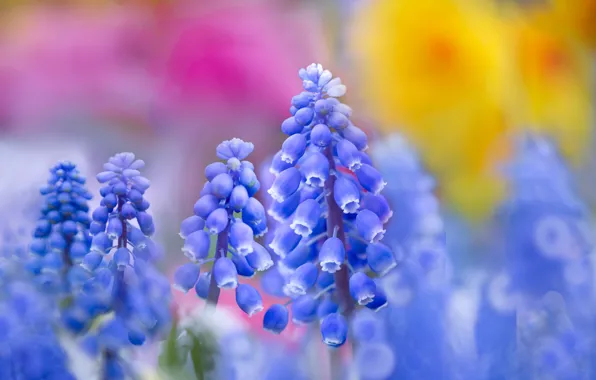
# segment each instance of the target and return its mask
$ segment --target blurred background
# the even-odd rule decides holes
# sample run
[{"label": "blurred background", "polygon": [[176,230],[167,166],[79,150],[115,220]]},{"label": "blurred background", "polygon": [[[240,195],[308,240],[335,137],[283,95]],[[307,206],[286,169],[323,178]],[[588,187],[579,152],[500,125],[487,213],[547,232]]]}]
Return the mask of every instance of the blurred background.
[{"label": "blurred background", "polygon": [[[455,229],[487,220],[505,193],[500,168],[510,155],[513,135],[523,129],[537,130],[556,140],[578,177],[581,196],[592,206],[596,206],[596,152],[593,134],[595,102],[596,0],[414,0],[118,0],[56,0],[50,1],[0,0],[0,125],[1,185],[17,196],[36,202],[37,189],[45,180],[45,170],[61,158],[74,160],[91,179],[111,154],[131,150],[148,165],[147,177],[154,183],[149,193],[158,230],[172,264],[183,260],[176,227],[190,213],[203,184],[203,167],[214,159],[216,144],[234,136],[255,143],[254,163],[262,162],[279,148],[283,139],[279,125],[289,114],[290,99],[302,89],[296,71],[312,62],[320,62],[348,85],[347,103],[355,110],[353,120],[377,140],[398,130],[413,144],[430,173],[437,178],[439,199],[445,206],[448,225]],[[13,196],[3,196],[5,209],[11,207]],[[94,194],[98,186],[92,179],[88,185]]]}]

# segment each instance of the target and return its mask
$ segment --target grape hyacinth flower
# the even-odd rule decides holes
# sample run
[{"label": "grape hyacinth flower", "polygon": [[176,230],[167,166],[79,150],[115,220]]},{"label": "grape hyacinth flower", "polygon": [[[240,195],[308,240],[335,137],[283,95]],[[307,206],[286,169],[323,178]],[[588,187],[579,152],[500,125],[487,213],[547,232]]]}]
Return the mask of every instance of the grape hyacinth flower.
[{"label": "grape hyacinth flower", "polygon": [[[217,155],[221,160],[208,165],[205,169],[206,182],[200,197],[194,206],[194,215],[187,218],[181,223],[180,235],[185,241],[182,250],[190,262],[179,267],[175,273],[175,287],[185,293],[194,288],[198,296],[206,300],[209,305],[216,305],[219,299],[220,289],[235,289],[237,303],[240,309],[250,316],[261,311],[263,307],[261,295],[253,286],[239,283],[238,277],[252,277],[255,273],[269,269],[274,264],[266,248],[254,241],[254,238],[262,236],[267,232],[267,222],[264,208],[254,196],[261,186],[254,171],[254,166],[246,159],[254,149],[254,144],[235,138],[222,142],[216,149]],[[209,259],[212,235],[217,237],[214,257]],[[213,261],[212,271],[201,273],[201,265]]]},{"label": "grape hyacinth flower", "polygon": [[87,338],[90,347],[100,347],[94,351],[103,355],[103,379],[121,379],[131,374],[119,354],[120,350],[131,345],[142,345],[147,338],[163,332],[170,322],[169,308],[170,290],[169,282],[155,267],[155,262],[159,259],[158,248],[150,237],[155,231],[153,219],[148,212],[151,203],[144,196],[151,183],[139,171],[145,167],[144,161],[136,159],[134,153],[119,153],[109,159],[102,172],[97,175],[97,180],[104,185],[100,190],[102,199],[98,208],[93,211],[90,229],[93,236],[90,250],[80,266],[91,274],[91,278],[84,283],[80,294],[75,295],[65,319],[72,329],[86,330],[92,320],[104,316],[96,331],[88,331]]},{"label": "grape hyacinth flower", "polygon": [[[509,197],[499,209],[497,216],[499,241],[504,242],[500,248],[503,253],[502,273],[489,279],[483,290],[484,296],[477,323],[477,346],[483,359],[489,362],[488,377],[498,379],[510,378],[513,371],[523,378],[535,378],[545,372],[558,372],[557,378],[576,378],[576,365],[583,367],[586,374],[592,362],[589,358],[593,355],[585,348],[593,346],[593,310],[585,307],[586,299],[593,299],[592,280],[593,272],[588,256],[592,249],[587,230],[587,210],[576,194],[567,167],[552,143],[544,137],[528,133],[518,139],[516,154],[504,171],[509,185]],[[548,355],[556,358],[573,357],[574,365],[550,369],[537,364],[535,356],[542,352],[545,341],[549,341]],[[498,335],[488,333],[487,328],[498,331]],[[548,359],[552,365],[556,359]]]},{"label": "grape hyacinth flower", "polygon": [[[446,238],[438,200],[434,193],[434,180],[425,170],[416,153],[402,136],[396,134],[374,143],[371,154],[378,164],[382,173],[392,179],[385,192],[393,211],[401,218],[392,218],[387,227],[386,246],[382,244],[369,245],[367,249],[369,267],[387,268],[387,274],[380,280],[389,300],[389,306],[382,314],[386,328],[385,334],[394,357],[393,361],[398,363],[387,378],[414,379],[425,378],[442,379],[449,373],[451,359],[447,341],[446,308],[450,293],[450,261],[446,251]],[[363,200],[363,204],[384,217],[390,217],[391,211],[386,203],[369,195]],[[390,256],[389,246],[400,253],[400,266],[395,268],[385,264]]]},{"label": "grape hyacinth flower", "polygon": [[[269,246],[278,257],[277,270],[283,279],[283,293],[293,299],[284,305],[274,305],[267,311],[264,324],[266,329],[279,333],[287,322],[287,306],[291,304],[293,323],[302,324],[320,320],[322,340],[330,346],[342,346],[346,341],[349,316],[357,305],[378,311],[387,304],[385,294],[372,278],[380,277],[397,264],[392,253],[368,248],[380,244],[385,232],[384,225],[390,217],[390,208],[368,207],[363,203],[368,196],[377,199],[381,205],[388,205],[381,193],[386,183],[365,152],[368,144],[366,134],[349,120],[353,110],[337,99],[346,93],[345,85],[319,64],[313,64],[299,71],[304,91],[292,99],[291,116],[282,123],[281,129],[288,137],[271,162],[270,172],[276,176],[267,192],[273,200],[269,213],[278,223]],[[366,251],[374,252],[371,257]]]},{"label": "grape hyacinth flower", "polygon": [[21,280],[14,280],[7,284],[2,285],[0,289],[0,338],[2,342],[0,349],[0,379],[12,380],[58,379],[71,380],[76,380],[69,368],[68,358],[54,331],[52,313],[48,313],[51,307],[48,303],[49,299],[29,283]]},{"label": "grape hyacinth flower", "polygon": [[33,239],[30,245],[31,259],[26,265],[34,275],[36,282],[46,290],[60,293],[60,296],[65,296],[68,289],[79,286],[85,275],[79,266],[88,252],[91,242],[89,231],[90,222],[88,201],[93,197],[85,187],[86,178],[80,174],[74,163],[67,161],[63,161],[58,163],[49,170],[51,174],[46,185],[40,189],[40,193],[44,196],[44,200],[41,211],[41,216],[37,222],[33,234]]}]

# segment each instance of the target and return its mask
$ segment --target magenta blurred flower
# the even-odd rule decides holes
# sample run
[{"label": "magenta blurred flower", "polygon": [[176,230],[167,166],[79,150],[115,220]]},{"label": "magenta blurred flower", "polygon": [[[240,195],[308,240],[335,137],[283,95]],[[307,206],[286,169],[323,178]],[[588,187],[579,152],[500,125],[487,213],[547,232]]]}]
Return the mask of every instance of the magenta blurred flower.
[{"label": "magenta blurred flower", "polygon": [[[284,7],[275,1],[261,2],[235,2],[193,12],[192,9],[180,9],[184,14],[183,22],[175,17],[171,20],[174,24],[170,31],[173,41],[172,50],[167,63],[167,80],[165,93],[170,104],[200,111],[205,110],[224,118],[229,115],[218,114],[223,109],[234,110],[232,117],[251,115],[265,115],[273,121],[288,113],[287,100],[300,88],[291,81],[279,80],[293,76],[296,68],[313,59],[321,40],[316,38],[316,17],[298,17],[295,12],[302,12],[294,7]],[[278,123],[272,123],[272,129]]]},{"label": "magenta blurred flower", "polygon": [[118,6],[91,11],[61,8],[34,8],[17,15],[0,54],[0,72],[11,79],[8,83],[9,98],[0,100],[5,119],[20,129],[47,125],[57,118],[80,112],[93,114],[106,113],[111,115],[125,110],[129,113],[146,112],[154,97],[155,79],[151,76],[153,32],[150,15],[141,9],[132,7]]}]

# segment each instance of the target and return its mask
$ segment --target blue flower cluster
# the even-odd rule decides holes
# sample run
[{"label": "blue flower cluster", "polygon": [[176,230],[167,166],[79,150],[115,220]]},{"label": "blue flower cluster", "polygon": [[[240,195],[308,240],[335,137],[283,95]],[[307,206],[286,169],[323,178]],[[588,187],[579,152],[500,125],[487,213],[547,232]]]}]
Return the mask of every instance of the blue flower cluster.
[{"label": "blue flower cluster", "polygon": [[586,299],[593,299],[593,274],[588,255],[591,249],[586,226],[586,209],[576,195],[570,180],[571,176],[554,146],[546,139],[540,136],[528,134],[519,139],[515,159],[504,169],[509,181],[510,196],[499,210],[498,219],[503,261],[501,274],[490,277],[483,290],[485,300],[479,310],[476,342],[479,352],[488,364],[487,375],[491,378],[543,378],[548,374],[554,378],[581,378],[580,372],[588,373],[593,354],[588,347],[593,346],[593,311],[585,307]]},{"label": "blue flower cluster", "polygon": [[57,380],[74,380],[75,378],[70,371],[67,357],[53,329],[52,313],[47,313],[51,308],[46,297],[29,283],[17,280],[1,286],[0,305],[0,365],[0,378],[4,380],[36,380],[40,379]]},{"label": "blue flower cluster", "polygon": [[90,221],[88,201],[93,197],[85,187],[86,178],[80,174],[74,163],[67,161],[57,163],[50,171],[51,175],[46,184],[40,191],[44,198],[44,202],[41,209],[41,216],[37,222],[33,234],[33,239],[30,245],[31,258],[26,265],[35,276],[35,281],[48,291],[57,292],[64,296],[70,287],[76,286],[85,275],[79,265],[89,250],[91,239],[89,232]]},{"label": "blue flower cluster", "polygon": [[385,334],[394,357],[393,362],[398,362],[391,372],[391,376],[378,378],[398,378],[402,379],[443,378],[449,371],[450,356],[444,319],[439,316],[445,315],[450,292],[450,259],[447,254],[445,231],[438,200],[434,193],[435,181],[424,169],[416,153],[400,135],[392,135],[374,145],[371,154],[378,164],[381,172],[392,179],[385,191],[394,211],[401,218],[393,218],[387,226],[388,235],[386,241],[400,256],[400,265],[389,272],[382,281],[389,299],[389,306],[382,315],[386,328]]},{"label": "blue flower cluster", "polygon": [[104,378],[117,379],[127,376],[125,367],[118,354],[119,350],[130,345],[142,345],[147,337],[161,332],[168,326],[170,319],[168,304],[170,293],[169,281],[153,266],[159,257],[157,247],[150,237],[155,231],[153,219],[147,210],[151,205],[144,196],[151,183],[139,173],[145,164],[131,153],[118,153],[103,166],[105,170],[97,175],[97,180],[104,185],[100,190],[102,198],[99,207],[93,211],[90,231],[93,236],[89,251],[84,257],[80,266],[87,275],[80,288],[75,292],[63,318],[65,323],[74,332],[85,332],[95,320],[97,328],[87,334],[85,338],[86,346],[91,353],[102,353],[104,362]]},{"label": "blue flower cluster", "polygon": [[[250,316],[262,310],[263,306],[261,295],[253,286],[239,283],[238,276],[251,277],[257,272],[269,269],[274,264],[266,248],[254,241],[254,237],[259,237],[267,233],[267,223],[264,207],[254,196],[261,186],[254,171],[254,167],[251,162],[245,160],[254,148],[253,144],[235,138],[223,142],[216,148],[217,155],[221,160],[208,165],[205,170],[206,181],[199,199],[194,206],[194,215],[187,218],[181,223],[180,235],[185,241],[182,250],[190,262],[179,267],[175,273],[175,287],[184,292],[194,288],[197,295],[213,305],[217,304],[221,289],[236,289],[236,301],[241,310]],[[214,261],[211,271],[201,273],[200,266],[210,261]],[[214,257],[209,259],[211,251],[211,236],[217,236]]]},{"label": "blue flower cluster", "polygon": [[[292,298],[292,322],[300,324],[320,320],[323,341],[330,346],[341,346],[346,342],[348,327],[345,316],[351,313],[355,303],[377,311],[387,304],[387,299],[376,277],[381,277],[397,265],[392,251],[380,242],[385,234],[384,225],[392,215],[387,200],[380,194],[386,183],[365,152],[368,144],[366,134],[350,121],[352,110],[337,99],[345,94],[346,87],[319,64],[312,64],[299,72],[305,91],[292,99],[291,116],[282,123],[281,129],[288,136],[281,149],[273,158],[270,170],[276,177],[268,191],[274,201],[268,213],[279,223],[269,247],[279,258],[278,269],[284,278],[283,293]],[[266,311],[263,328],[279,333],[288,325],[289,315],[286,305],[276,304]]]}]

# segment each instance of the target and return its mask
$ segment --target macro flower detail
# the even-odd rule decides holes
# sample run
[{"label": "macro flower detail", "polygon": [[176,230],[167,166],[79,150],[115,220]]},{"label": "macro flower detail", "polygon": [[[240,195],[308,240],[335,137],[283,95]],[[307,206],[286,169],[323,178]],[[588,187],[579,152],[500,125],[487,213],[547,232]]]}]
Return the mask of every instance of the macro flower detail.
[{"label": "macro flower detail", "polygon": [[[261,296],[256,289],[249,285],[240,283],[239,277],[252,277],[256,271],[265,271],[273,265],[269,251],[253,240],[267,233],[265,209],[254,196],[260,187],[253,164],[245,160],[254,149],[253,144],[234,137],[234,139],[222,142],[216,149],[217,156],[226,162],[217,161],[207,166],[205,170],[206,183],[194,207],[194,215],[185,219],[180,225],[180,235],[185,241],[182,250],[191,262],[183,265],[176,270],[175,285],[177,289],[186,292],[193,288],[199,297],[207,300],[210,305],[217,305],[220,289],[235,289],[237,304],[249,317],[263,309]],[[217,236],[214,258],[209,258],[211,246],[210,235]],[[200,266],[209,262],[213,262],[212,270],[201,273]]]},{"label": "macro flower detail", "polygon": [[[292,299],[285,305],[274,305],[267,310],[263,328],[279,333],[286,325],[273,323],[279,318],[283,321],[285,307],[291,305],[292,321],[298,324],[310,323],[320,319],[322,339],[329,346],[342,346],[346,340],[348,327],[347,320],[357,304],[377,311],[388,303],[382,289],[377,289],[375,278],[387,272],[397,264],[390,249],[367,249],[368,245],[377,244],[383,239],[385,231],[384,225],[391,216],[391,209],[381,193],[386,183],[365,152],[368,147],[367,135],[351,122],[352,109],[337,99],[346,94],[346,86],[318,63],[298,71],[305,91],[292,98],[289,118],[282,122],[281,129],[288,137],[272,160],[269,172],[275,176],[268,191],[272,199],[268,212],[277,223],[269,247],[278,256],[277,269],[283,280],[279,291]],[[373,253],[373,266],[367,266],[368,251]]]}]

